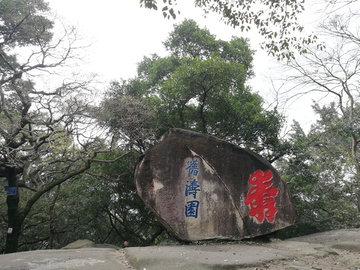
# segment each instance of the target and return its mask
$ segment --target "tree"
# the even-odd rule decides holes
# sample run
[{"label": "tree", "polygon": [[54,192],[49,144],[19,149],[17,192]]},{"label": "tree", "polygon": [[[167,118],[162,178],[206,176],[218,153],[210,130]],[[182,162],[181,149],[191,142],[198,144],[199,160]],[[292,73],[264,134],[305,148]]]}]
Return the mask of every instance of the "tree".
[{"label": "tree", "polygon": [[[244,82],[253,75],[252,66],[252,53],[246,39],[234,37],[228,42],[219,40],[206,29],[202,29],[192,20],[185,20],[181,24],[176,25],[164,44],[170,55],[166,57],[161,57],[155,54],[150,57],[146,57],[138,64],[138,76],[134,79],[113,85],[108,94],[113,101],[118,101],[127,96],[147,104],[155,116],[152,121],[157,128],[155,138],[159,137],[170,128],[177,127],[210,134],[251,149],[263,154],[272,161],[282,155],[286,147],[279,138],[279,134],[282,123],[282,119],[276,110],[264,110],[263,105],[263,100],[258,94],[252,93],[250,88]],[[109,118],[116,121],[117,116],[109,112]]]},{"label": "tree", "polygon": [[[88,239],[96,243],[112,244],[121,247],[126,240],[133,246],[140,246],[149,245],[165,237],[162,225],[156,220],[154,215],[145,205],[137,194],[133,177],[133,172],[139,153],[134,151],[116,162],[110,162],[125,153],[124,149],[110,153],[105,153],[98,156],[104,162],[93,164],[87,172],[65,182],[43,195],[32,208],[26,220],[23,225],[22,232],[19,238],[19,251],[42,249],[60,248],[79,239]],[[26,195],[31,196],[31,191],[24,190],[20,199],[20,203],[26,203]]]},{"label": "tree", "polygon": [[324,51],[319,51],[312,47],[307,47],[307,53],[300,58],[289,61],[288,66],[292,74],[287,80],[298,83],[291,89],[294,91],[299,88],[298,94],[307,94],[317,92],[322,93],[323,97],[332,98],[332,102],[325,105],[315,103],[313,107],[319,120],[312,126],[308,135],[302,132],[298,126],[294,131],[293,145],[298,151],[288,156],[282,164],[282,170],[290,186],[294,188],[293,193],[297,196],[300,207],[305,211],[301,218],[304,222],[309,217],[314,218],[309,222],[319,227],[328,229],[359,226],[360,206],[360,171],[359,154],[360,130],[359,105],[358,101],[359,95],[360,40],[358,25],[354,28],[350,25],[351,21],[356,22],[359,15],[351,14],[347,16],[334,16],[321,26],[322,31],[329,43]]},{"label": "tree", "polygon": [[[141,154],[136,151],[132,151],[126,158],[114,163],[100,163],[93,166],[86,176],[87,182],[96,182],[90,186],[95,187],[96,192],[92,191],[91,196],[84,195],[92,198],[91,207],[86,208],[98,209],[99,215],[103,216],[102,221],[103,227],[105,223],[109,232],[109,241],[115,241],[115,244],[122,245],[124,241],[128,241],[133,246],[143,246],[153,244],[165,230],[159,221],[156,220],[155,216],[145,205],[137,193],[133,176],[136,162]],[[103,158],[111,160],[122,153],[112,153],[110,154],[102,155]]]},{"label": "tree", "polygon": [[355,19],[359,16],[355,14],[351,14],[347,17],[341,16],[335,16],[326,23],[321,26],[322,32],[330,38],[333,45],[328,44],[326,51],[317,51],[310,47],[307,50],[308,53],[302,57],[302,60],[292,60],[287,64],[295,74],[289,77],[290,80],[296,80],[301,82],[301,87],[307,86],[308,92],[321,92],[327,95],[331,95],[335,100],[338,117],[341,119],[342,127],[349,141],[351,157],[356,170],[356,174],[360,176],[360,165],[358,161],[359,142],[358,123],[359,120],[356,112],[357,108],[357,103],[356,101],[359,96],[359,84],[358,86],[360,62],[359,63],[360,47],[360,38],[358,30],[352,31],[349,25],[351,19]]},{"label": "tree", "polygon": [[292,150],[290,154],[279,160],[276,164],[283,178],[287,183],[296,201],[298,217],[294,226],[278,233],[278,236],[285,238],[308,234],[335,229],[359,227],[360,210],[358,204],[359,199],[358,194],[359,185],[356,179],[356,175],[350,152],[347,138],[344,134],[344,130],[341,124],[342,119],[337,116],[335,103],[331,103],[330,105],[321,107],[314,105],[314,109],[319,119],[316,124],[313,124],[308,134],[304,132],[298,123],[294,123],[290,139]]},{"label": "tree", "polygon": [[[64,79],[57,88],[41,83],[39,74],[44,73],[48,76],[47,80],[57,83],[51,75],[57,75],[60,68],[68,64],[74,64],[76,59],[77,37],[75,29],[71,28],[64,29],[64,35],[52,33],[54,21],[50,20],[48,5],[41,0],[24,1],[20,0],[2,0],[0,4],[0,154],[0,177],[5,178],[8,188],[12,188],[17,194],[8,195],[6,200],[7,210],[6,223],[13,233],[7,234],[6,245],[6,253],[16,252],[19,245],[19,237],[23,230],[23,225],[31,210],[38,200],[46,194],[51,202],[57,196],[55,192],[51,192],[54,188],[75,177],[90,168],[92,162],[96,161],[97,153],[105,151],[107,144],[94,129],[92,115],[93,107],[88,98],[92,90],[91,79],[80,79],[74,75],[68,79]],[[27,194],[26,200],[20,204],[20,193],[26,190]]]},{"label": "tree", "polygon": [[154,140],[154,135],[157,128],[154,124],[154,120],[155,116],[154,111],[145,101],[139,98],[140,97],[138,92],[142,87],[141,82],[134,80],[129,84],[125,81],[118,82],[112,81],[110,87],[102,101],[101,105],[97,111],[96,116],[99,124],[102,128],[107,129],[109,133],[122,143],[124,149],[135,150],[142,152],[146,150],[149,146],[149,141]]},{"label": "tree", "polygon": [[[286,152],[287,146],[279,137],[283,118],[274,110],[267,110],[263,108],[264,103],[261,97],[250,90],[245,81],[253,76],[252,65],[252,52],[246,39],[234,37],[230,42],[219,40],[206,29],[202,29],[192,20],[186,20],[175,27],[163,44],[169,52],[169,56],[161,57],[155,54],[144,58],[138,65],[138,76],[129,80],[113,81],[105,95],[97,113],[99,124],[119,139],[126,149],[139,154],[147,150],[170,128],[182,128],[213,135],[242,146],[250,148],[265,155],[271,161],[276,160]],[[109,195],[100,196],[93,205],[101,206],[102,211],[109,214],[108,220],[113,230],[117,232],[116,239],[128,239],[140,245],[153,243],[166,236],[161,234],[163,229],[140,201],[136,193],[135,187],[131,181],[131,175],[117,177],[118,171],[114,172],[112,165],[99,164],[93,167],[89,174],[96,176],[109,173],[119,180],[110,185],[104,193],[119,194],[116,200],[109,200]]]}]

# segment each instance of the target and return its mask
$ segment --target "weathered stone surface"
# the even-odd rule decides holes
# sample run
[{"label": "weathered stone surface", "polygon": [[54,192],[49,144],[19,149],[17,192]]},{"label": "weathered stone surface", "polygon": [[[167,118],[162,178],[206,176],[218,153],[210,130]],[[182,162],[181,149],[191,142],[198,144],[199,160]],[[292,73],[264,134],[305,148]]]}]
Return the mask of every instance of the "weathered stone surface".
[{"label": "weathered stone surface", "polygon": [[94,247],[95,243],[89,240],[85,239],[81,239],[69,244],[61,249],[72,249],[85,248],[89,248]]},{"label": "weathered stone surface", "polygon": [[253,152],[236,146],[208,135],[179,129],[170,129],[155,145],[140,158],[135,171],[135,179],[138,193],[145,203],[157,216],[162,223],[179,239],[186,241],[192,241],[210,239],[240,239],[262,235],[281,229],[293,224],[296,214],[295,207],[288,188],[277,172],[268,161]]}]

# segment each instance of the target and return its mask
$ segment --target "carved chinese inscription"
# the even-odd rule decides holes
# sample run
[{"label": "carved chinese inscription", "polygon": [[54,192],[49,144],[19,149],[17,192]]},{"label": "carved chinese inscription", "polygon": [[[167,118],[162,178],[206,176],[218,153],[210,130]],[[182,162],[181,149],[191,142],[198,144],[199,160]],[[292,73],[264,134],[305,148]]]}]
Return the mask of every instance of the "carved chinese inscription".
[{"label": "carved chinese inscription", "polygon": [[261,223],[263,223],[265,218],[271,223],[275,220],[275,215],[278,211],[275,206],[276,202],[274,198],[278,195],[278,190],[272,186],[273,182],[269,181],[273,178],[272,172],[268,171],[263,172],[259,170],[251,176],[248,183],[254,187],[249,190],[248,196],[245,199],[245,204],[250,206],[251,208],[249,215],[257,219]]},{"label": "carved chinese inscription", "polygon": [[[196,161],[190,161],[186,163],[189,165],[186,169],[188,172],[188,178],[191,180],[188,180],[185,189],[186,204],[185,207],[185,216],[188,217],[192,217],[197,218],[198,216],[199,205],[200,203],[197,199],[196,197],[197,193],[201,191],[200,186],[198,183],[197,178],[199,172],[198,167],[198,160],[194,160]],[[186,199],[191,199],[190,201]]]}]

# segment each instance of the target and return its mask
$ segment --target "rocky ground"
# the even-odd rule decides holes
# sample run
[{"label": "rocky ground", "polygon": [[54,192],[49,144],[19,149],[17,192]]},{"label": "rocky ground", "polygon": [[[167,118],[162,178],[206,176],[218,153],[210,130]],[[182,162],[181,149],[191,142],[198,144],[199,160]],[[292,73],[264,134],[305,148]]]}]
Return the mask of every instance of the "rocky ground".
[{"label": "rocky ground", "polygon": [[[312,255],[307,255],[301,254],[297,255],[293,258],[286,259],[282,260],[276,260],[264,263],[257,266],[245,267],[237,268],[235,269],[250,270],[266,270],[264,269],[273,270],[339,270],[356,269],[360,269],[360,253],[337,249],[332,249],[338,254],[330,254],[320,257]],[[114,256],[118,262],[120,264],[128,269],[137,269],[130,265],[125,255],[125,250],[114,253]]]},{"label": "rocky ground", "polygon": [[127,259],[125,255],[125,250],[118,250],[112,254],[113,257],[115,261],[124,267],[128,269],[135,269],[135,268],[131,266]]},{"label": "rocky ground", "polygon": [[88,240],[77,241],[60,250],[41,250],[16,253],[12,254],[0,255],[0,270],[7,270],[103,270],[122,270],[129,269],[152,270],[182,270],[186,269],[197,270],[258,270],[262,269],[287,270],[323,270],[360,269],[360,229],[333,231],[295,238],[285,241],[274,241],[263,244],[258,243],[190,245],[172,245],[166,246],[132,247],[123,249],[110,245],[97,245]]},{"label": "rocky ground", "polygon": [[338,253],[338,255],[330,255],[323,257],[315,257],[311,255],[298,255],[293,259],[270,262],[264,264],[256,267],[252,267],[240,268],[246,270],[258,270],[262,269],[275,270],[339,270],[356,269],[360,269],[360,265],[357,267],[348,263],[352,261],[356,258],[352,257],[351,259],[347,256],[360,256],[360,254],[354,254],[348,251],[336,250]]},{"label": "rocky ground", "polygon": [[274,240],[269,243],[249,243],[228,245],[178,246],[135,248],[127,249],[124,254],[120,255],[126,261],[142,270],[144,269],[148,270],[153,269],[159,270],[164,269],[185,269],[190,266],[193,269],[231,269],[235,270],[242,269],[252,270],[256,269],[297,270],[303,270],[360,269],[360,229],[340,230],[320,233],[302,237],[293,238],[286,241],[278,241]]}]

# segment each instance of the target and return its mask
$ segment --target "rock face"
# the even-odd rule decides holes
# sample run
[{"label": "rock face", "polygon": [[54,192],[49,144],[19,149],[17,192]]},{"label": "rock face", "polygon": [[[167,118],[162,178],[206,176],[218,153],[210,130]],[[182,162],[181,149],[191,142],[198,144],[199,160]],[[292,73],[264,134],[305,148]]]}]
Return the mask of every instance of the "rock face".
[{"label": "rock face", "polygon": [[288,187],[268,161],[252,152],[211,136],[181,129],[170,129],[155,145],[140,158],[135,171],[135,179],[138,193],[148,207],[152,210],[167,229],[177,238],[184,241],[191,241],[211,239],[221,239],[238,240],[248,237],[263,235],[292,225],[295,220],[296,212]]}]

